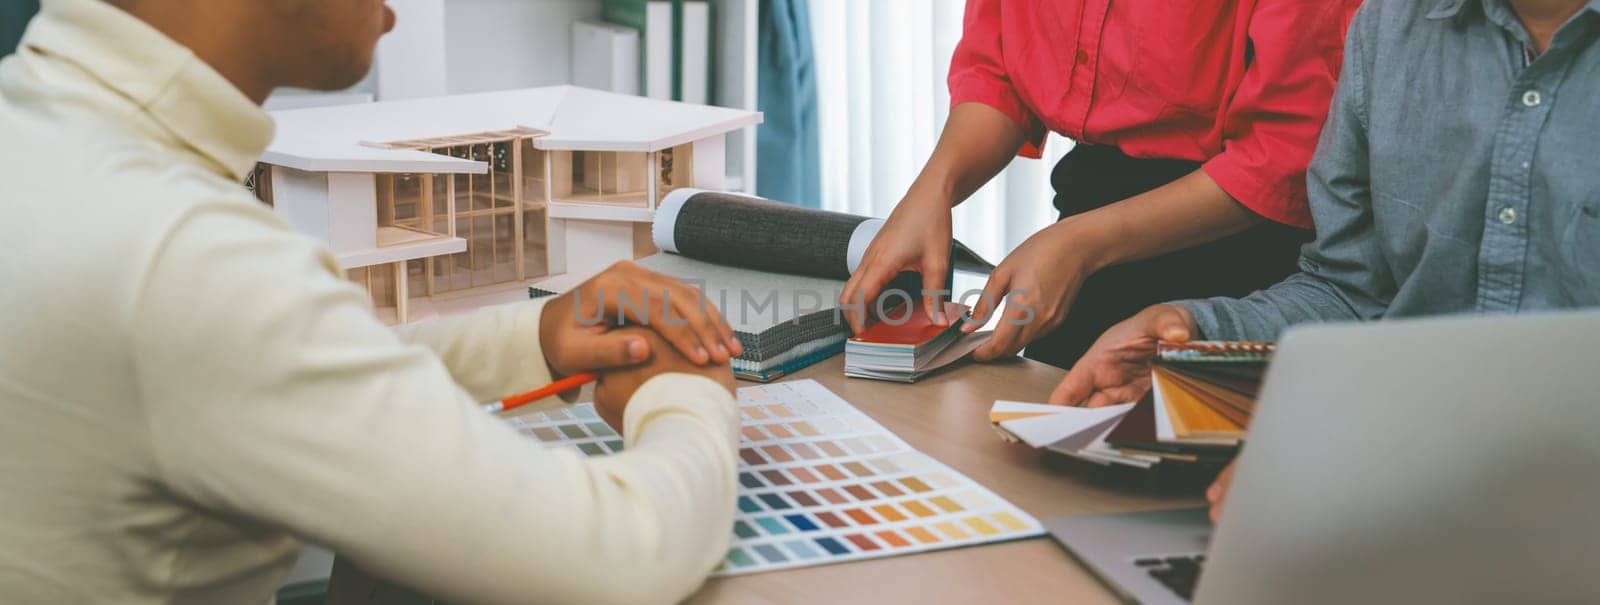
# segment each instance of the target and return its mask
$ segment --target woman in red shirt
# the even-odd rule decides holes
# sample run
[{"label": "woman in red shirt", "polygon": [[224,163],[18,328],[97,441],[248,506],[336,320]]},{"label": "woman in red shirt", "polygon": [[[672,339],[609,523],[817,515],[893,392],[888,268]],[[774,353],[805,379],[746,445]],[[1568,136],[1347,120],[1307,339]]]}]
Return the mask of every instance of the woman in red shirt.
[{"label": "woman in red shirt", "polygon": [[[1343,34],[1360,0],[968,0],[963,37],[955,51],[948,80],[953,108],[934,152],[871,246],[841,295],[841,303],[870,302],[899,271],[920,271],[926,292],[945,289],[951,236],[951,209],[1003,169],[1014,155],[1037,158],[1048,129],[1078,142],[1051,174],[1061,221],[1035,234],[1004,259],[989,280],[974,313],[983,318],[1003,299],[1008,307],[994,338],[975,354],[980,360],[1010,356],[1027,344],[1029,357],[1068,368],[1106,328],[1149,305],[1174,299],[1247,294],[1295,272],[1298,246],[1310,238],[1305,173],[1328,108],[1342,54]],[[849,320],[859,332],[864,313],[851,310]]]}]

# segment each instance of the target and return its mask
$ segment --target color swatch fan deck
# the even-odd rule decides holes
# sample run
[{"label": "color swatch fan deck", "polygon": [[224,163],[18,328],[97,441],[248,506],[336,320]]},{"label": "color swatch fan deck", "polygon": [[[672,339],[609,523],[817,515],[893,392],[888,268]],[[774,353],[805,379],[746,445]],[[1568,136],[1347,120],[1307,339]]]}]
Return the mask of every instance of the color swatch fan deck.
[{"label": "color swatch fan deck", "polygon": [[[903,554],[1043,535],[1039,522],[975,482],[918,451],[815,381],[803,380],[740,388],[738,403],[742,417],[738,505],[730,550],[717,575],[731,575]],[[571,447],[589,455],[605,455],[621,451],[623,441],[600,420],[589,403],[567,408],[542,411],[510,419],[514,427],[542,441]]]},{"label": "color swatch fan deck", "polygon": [[1140,401],[1093,409],[998,400],[991,410],[990,421],[1003,438],[1103,464],[1115,464],[1148,468],[1162,462],[1221,464],[1235,456],[1249,422],[1264,374],[1275,348],[1272,343],[1259,342],[1199,341],[1184,343],[1159,343],[1151,372],[1151,389]]}]

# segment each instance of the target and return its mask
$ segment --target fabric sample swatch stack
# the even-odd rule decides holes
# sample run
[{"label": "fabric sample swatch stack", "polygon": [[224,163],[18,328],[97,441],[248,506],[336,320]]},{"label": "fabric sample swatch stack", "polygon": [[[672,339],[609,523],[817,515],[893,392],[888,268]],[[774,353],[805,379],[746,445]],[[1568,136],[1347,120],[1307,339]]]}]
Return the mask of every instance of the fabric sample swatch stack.
[{"label": "fabric sample swatch stack", "polygon": [[948,326],[937,326],[918,305],[903,305],[885,313],[885,317],[846,342],[845,372],[846,376],[911,383],[928,374],[962,359],[988,339],[990,333],[963,334],[960,330],[967,310],[963,305],[946,301],[943,314],[953,320]]},{"label": "fabric sample swatch stack", "polygon": [[744,352],[732,361],[734,373],[741,379],[768,382],[833,355],[842,350],[849,331],[834,302],[844,282],[840,280],[772,273],[709,262],[674,254],[663,253],[637,260],[639,265],[656,272],[681,279],[700,289],[710,303],[719,309],[743,346]]}]

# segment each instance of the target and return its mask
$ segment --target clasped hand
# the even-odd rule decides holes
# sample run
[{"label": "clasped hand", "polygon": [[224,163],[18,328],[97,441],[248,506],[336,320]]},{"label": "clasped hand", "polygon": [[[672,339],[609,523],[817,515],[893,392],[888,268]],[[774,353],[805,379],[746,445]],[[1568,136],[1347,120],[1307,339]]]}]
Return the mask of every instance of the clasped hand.
[{"label": "clasped hand", "polygon": [[620,431],[625,406],[639,386],[651,377],[671,371],[707,376],[733,390],[730,359],[742,353],[742,346],[720,313],[698,290],[675,279],[648,270],[623,260],[546,304],[540,322],[539,338],[553,376],[565,376],[583,372],[596,372],[601,376],[596,389],[596,409],[609,424]]}]

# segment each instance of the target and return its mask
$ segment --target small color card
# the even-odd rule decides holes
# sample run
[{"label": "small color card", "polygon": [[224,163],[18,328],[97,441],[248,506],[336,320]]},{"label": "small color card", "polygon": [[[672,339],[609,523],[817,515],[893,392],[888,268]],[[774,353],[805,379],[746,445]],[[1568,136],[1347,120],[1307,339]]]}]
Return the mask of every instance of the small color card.
[{"label": "small color card", "polygon": [[[805,380],[739,388],[739,404],[742,419],[738,500],[730,550],[717,575],[730,575],[879,557],[1038,536],[1044,533],[1038,521],[968,478],[921,453],[815,381]],[[540,440],[568,446],[588,455],[605,455],[622,450],[621,439],[600,421],[589,403],[562,409],[548,410],[510,419],[515,428]]]}]

